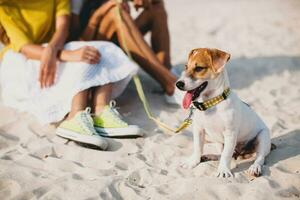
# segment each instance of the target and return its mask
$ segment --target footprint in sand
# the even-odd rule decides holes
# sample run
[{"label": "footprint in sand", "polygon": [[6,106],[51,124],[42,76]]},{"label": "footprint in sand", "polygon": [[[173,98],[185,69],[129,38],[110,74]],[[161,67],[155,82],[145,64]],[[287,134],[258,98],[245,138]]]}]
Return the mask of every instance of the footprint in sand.
[{"label": "footprint in sand", "polygon": [[293,186],[292,186],[290,187],[289,187],[285,189],[279,190],[279,191],[275,193],[275,195],[280,197],[283,198],[292,198],[299,199],[300,197],[300,193],[298,189],[297,191],[297,188]]},{"label": "footprint in sand", "polygon": [[138,186],[139,188],[140,184],[139,185],[141,178],[139,172],[135,171],[133,172],[129,175],[128,180],[129,184],[133,186]]},{"label": "footprint in sand", "polygon": [[21,192],[21,187],[18,182],[17,182],[13,180],[7,179],[4,179],[0,180],[0,196],[2,197],[6,197],[15,196],[13,195],[17,194]]},{"label": "footprint in sand", "polygon": [[124,170],[128,170],[128,167],[126,163],[124,163],[117,161],[115,164],[115,166],[116,168],[124,171]]}]

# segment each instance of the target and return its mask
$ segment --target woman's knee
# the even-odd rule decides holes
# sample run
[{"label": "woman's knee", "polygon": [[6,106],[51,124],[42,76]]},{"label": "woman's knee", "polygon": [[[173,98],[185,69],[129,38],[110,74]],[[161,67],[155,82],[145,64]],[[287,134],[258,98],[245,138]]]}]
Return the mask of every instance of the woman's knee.
[{"label": "woman's knee", "polygon": [[124,9],[120,8],[120,9],[116,6],[111,8],[103,15],[103,20],[114,22],[116,22],[117,19],[118,21],[118,14],[119,10],[121,12],[125,12]]}]

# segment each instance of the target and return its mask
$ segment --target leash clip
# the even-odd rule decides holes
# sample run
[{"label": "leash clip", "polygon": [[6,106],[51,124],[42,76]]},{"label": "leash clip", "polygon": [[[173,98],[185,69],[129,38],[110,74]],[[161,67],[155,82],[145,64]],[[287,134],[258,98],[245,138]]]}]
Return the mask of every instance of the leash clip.
[{"label": "leash clip", "polygon": [[183,121],[186,123],[190,125],[191,123],[192,125],[192,115],[193,117],[195,107],[193,105],[192,107],[191,105],[190,110],[188,117]]},{"label": "leash clip", "polygon": [[190,125],[192,124],[192,120],[193,112],[195,108],[196,107],[191,106],[190,108],[190,112],[188,116],[183,122],[180,126],[180,127],[175,130],[175,133],[178,133],[189,126]]}]

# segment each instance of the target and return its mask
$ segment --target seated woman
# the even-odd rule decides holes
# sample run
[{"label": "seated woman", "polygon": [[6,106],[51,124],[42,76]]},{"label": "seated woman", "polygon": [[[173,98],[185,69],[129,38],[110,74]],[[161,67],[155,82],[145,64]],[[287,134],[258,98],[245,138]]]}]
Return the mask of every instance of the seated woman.
[{"label": "seated woman", "polygon": [[[68,35],[69,17],[69,0],[55,1],[51,0],[37,1],[27,1],[11,0],[0,4],[0,39],[5,46],[0,55],[2,59],[0,78],[2,90],[3,103],[14,108],[32,113],[43,123],[50,123],[64,120],[57,129],[57,135],[76,141],[98,146],[103,149],[107,149],[107,141],[100,135],[133,134],[140,134],[140,130],[137,126],[129,125],[122,120],[112,104],[108,105],[111,99],[121,94],[132,76],[137,70],[137,66],[129,60],[120,48],[109,42],[71,42],[64,45],[66,39]],[[94,114],[92,118],[88,106],[90,96],[92,98],[91,105]]]}]

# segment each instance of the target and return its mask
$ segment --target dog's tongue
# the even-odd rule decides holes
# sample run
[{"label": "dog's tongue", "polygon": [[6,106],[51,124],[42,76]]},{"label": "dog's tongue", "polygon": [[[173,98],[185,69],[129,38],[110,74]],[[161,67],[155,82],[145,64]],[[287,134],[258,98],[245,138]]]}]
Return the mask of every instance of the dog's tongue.
[{"label": "dog's tongue", "polygon": [[186,92],[186,93],[184,97],[183,102],[182,101],[183,107],[184,109],[188,109],[190,107],[192,100],[193,95],[193,91],[190,91]]}]

